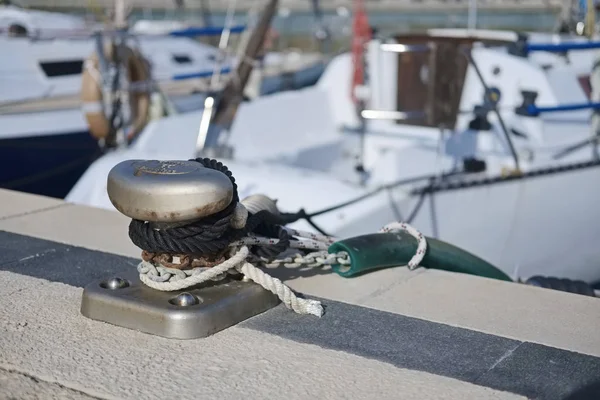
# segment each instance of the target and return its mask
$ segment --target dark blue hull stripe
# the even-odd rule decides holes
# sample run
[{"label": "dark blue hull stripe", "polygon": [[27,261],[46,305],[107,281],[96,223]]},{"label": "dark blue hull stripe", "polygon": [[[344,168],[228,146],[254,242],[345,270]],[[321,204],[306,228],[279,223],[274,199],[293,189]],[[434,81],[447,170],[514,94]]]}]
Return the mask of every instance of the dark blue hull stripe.
[{"label": "dark blue hull stripe", "polygon": [[0,188],[9,189],[53,197],[64,198],[93,161],[99,156],[100,150],[96,141],[86,131],[52,135],[0,140]]}]

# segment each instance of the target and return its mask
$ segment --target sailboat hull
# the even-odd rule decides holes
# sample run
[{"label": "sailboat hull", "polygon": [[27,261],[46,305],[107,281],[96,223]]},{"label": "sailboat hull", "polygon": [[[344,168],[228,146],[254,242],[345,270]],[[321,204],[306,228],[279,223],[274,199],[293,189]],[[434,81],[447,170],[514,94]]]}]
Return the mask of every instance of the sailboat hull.
[{"label": "sailboat hull", "polygon": [[[428,193],[411,224],[428,236],[438,238],[471,252],[493,264],[514,278],[527,278],[534,275],[553,276],[595,282],[600,282],[600,247],[598,243],[600,227],[596,222],[600,220],[600,187],[594,183],[600,182],[600,166],[507,182]],[[382,207],[376,211],[359,217],[336,233],[342,236],[351,236],[375,229],[395,218],[390,207]],[[405,219],[419,202],[418,194],[397,202],[397,207]]]},{"label": "sailboat hull", "polygon": [[85,131],[78,131],[45,135],[10,138],[0,140],[0,187],[19,191],[60,198],[64,198],[80,177],[99,154],[99,148],[97,142]]}]

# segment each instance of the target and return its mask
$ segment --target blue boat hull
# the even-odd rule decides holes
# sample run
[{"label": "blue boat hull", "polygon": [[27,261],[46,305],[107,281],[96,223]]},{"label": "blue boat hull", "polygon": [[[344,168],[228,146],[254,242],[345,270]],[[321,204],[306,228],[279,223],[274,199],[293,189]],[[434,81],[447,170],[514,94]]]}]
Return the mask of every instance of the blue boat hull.
[{"label": "blue boat hull", "polygon": [[0,140],[0,188],[8,189],[53,197],[64,198],[93,161],[100,155],[100,149],[95,139],[86,131],[69,133]]},{"label": "blue boat hull", "polygon": [[263,96],[283,91],[291,90],[295,90],[311,86],[317,83],[319,79],[325,70],[325,63],[318,63],[310,67],[293,73],[263,78],[260,94]]}]

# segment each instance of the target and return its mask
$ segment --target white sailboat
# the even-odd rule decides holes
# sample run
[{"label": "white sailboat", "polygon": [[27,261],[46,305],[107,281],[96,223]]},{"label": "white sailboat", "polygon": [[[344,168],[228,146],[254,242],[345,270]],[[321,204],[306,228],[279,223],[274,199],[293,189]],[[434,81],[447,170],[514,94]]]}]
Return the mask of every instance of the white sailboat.
[{"label": "white sailboat", "polygon": [[[0,187],[63,198],[99,152],[96,140],[89,135],[89,127],[81,108],[82,72],[94,68],[88,57],[98,49],[98,35],[83,19],[56,13],[39,12],[21,8],[12,3],[0,11],[0,52],[12,58],[0,66],[0,157],[5,163],[0,174]],[[223,54],[224,49],[218,49],[189,38],[190,31],[173,31],[168,35],[127,35],[126,45],[139,51],[151,66],[152,80],[170,102],[166,107],[162,101],[153,101],[157,115],[162,116],[165,107],[171,112],[185,112],[202,108],[206,91],[213,85],[212,91],[218,89],[223,79],[208,81],[215,72],[222,78],[227,78],[231,70],[238,62],[236,54]],[[300,63],[285,70],[278,69],[279,57],[267,56],[265,62],[268,76],[260,83],[270,92],[276,91],[282,74],[293,74],[304,68],[311,74],[318,73],[312,64]],[[224,28],[196,29],[191,34],[220,34]],[[246,27],[234,25],[232,20],[225,28],[234,33],[242,32]],[[116,35],[114,28],[103,28],[104,35]],[[252,88],[252,95],[257,96],[265,92],[260,88]]]},{"label": "white sailboat", "polygon": [[[289,211],[305,208],[309,213],[363,196],[364,200],[312,218],[326,232],[346,236],[376,230],[388,220],[407,219],[426,234],[460,246],[498,266],[511,276],[549,275],[594,281],[600,279],[600,270],[596,264],[600,254],[593,242],[600,232],[599,190],[594,184],[600,171],[591,145],[561,156],[562,150],[589,137],[589,110],[535,117],[521,116],[514,111],[523,101],[521,91],[537,91],[537,104],[549,107],[588,100],[575,74],[568,66],[547,70],[532,62],[493,48],[474,47],[471,52],[475,64],[461,61],[451,38],[430,37],[423,45],[436,46],[437,64],[415,53],[394,54],[388,50],[408,45],[371,41],[367,58],[370,74],[367,117],[376,119],[368,120],[361,152],[360,136],[355,129],[360,123],[348,94],[352,71],[351,57],[347,54],[335,58],[316,87],[269,97],[242,106],[227,142],[234,148],[234,159],[222,159],[235,174],[242,196],[260,192],[277,199],[279,208]],[[68,201],[113,209],[106,192],[106,174],[116,163],[130,159],[188,159],[197,156],[197,131],[202,114],[192,113],[153,122],[131,147],[107,155],[93,164],[67,197]],[[495,98],[513,146],[513,153],[495,115],[476,123],[471,111],[475,105],[484,105],[484,89],[473,65],[478,65],[484,81]],[[428,109],[425,121],[396,123],[395,119]],[[448,82],[449,60],[457,60],[452,72],[458,79]],[[428,67],[442,63],[447,67],[442,74]],[[439,129],[440,122],[450,129]],[[296,226],[308,228],[303,221]],[[175,139],[170,132],[179,132]]]}]

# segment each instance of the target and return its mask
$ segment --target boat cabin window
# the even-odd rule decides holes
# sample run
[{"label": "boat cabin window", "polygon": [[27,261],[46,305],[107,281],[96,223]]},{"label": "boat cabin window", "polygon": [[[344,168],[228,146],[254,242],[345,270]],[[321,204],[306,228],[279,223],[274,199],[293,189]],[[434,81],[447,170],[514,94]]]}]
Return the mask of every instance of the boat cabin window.
[{"label": "boat cabin window", "polygon": [[40,62],[40,66],[48,78],[49,77],[59,77],[77,75],[81,74],[83,69],[83,60],[72,60],[68,61],[60,61],[44,62]]},{"label": "boat cabin window", "polygon": [[183,54],[173,54],[173,59],[176,63],[181,64],[188,64],[192,63],[192,60],[189,55]]},{"label": "boat cabin window", "polygon": [[[425,117],[421,120],[398,121],[399,124],[406,124],[433,127],[445,126],[451,129],[455,126],[468,64],[468,59],[461,53],[464,47],[471,48],[474,42],[482,42],[478,39],[467,37],[443,37],[424,35],[407,34],[395,37],[399,44],[416,45],[427,44],[428,50],[424,51],[399,53],[397,79],[398,84],[397,99],[397,110],[405,112],[425,112]],[[500,44],[497,40],[483,44]]]}]

